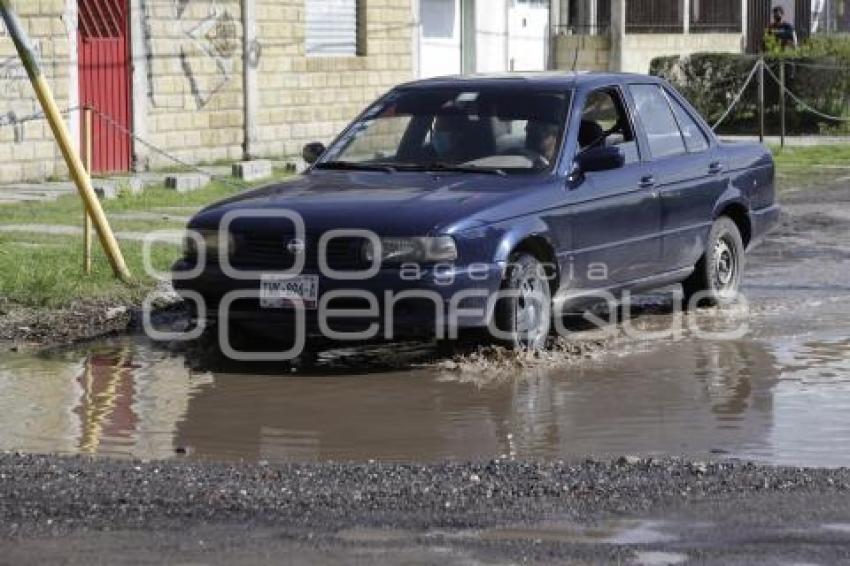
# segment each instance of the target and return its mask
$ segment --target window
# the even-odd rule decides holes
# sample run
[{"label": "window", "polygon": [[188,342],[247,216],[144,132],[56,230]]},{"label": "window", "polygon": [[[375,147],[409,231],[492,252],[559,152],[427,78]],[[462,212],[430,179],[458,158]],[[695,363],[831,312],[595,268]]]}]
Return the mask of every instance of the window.
[{"label": "window", "polygon": [[365,41],[362,32],[365,28],[361,6],[361,2],[357,0],[305,0],[305,53],[309,56],[352,56],[365,54]]},{"label": "window", "polygon": [[627,164],[639,161],[639,156],[633,130],[620,95],[617,89],[612,88],[594,91],[587,98],[582,114],[582,119],[578,134],[579,150],[582,151],[597,146],[616,146],[620,148]]},{"label": "window", "polygon": [[365,122],[363,127],[352,136],[352,140],[346,149],[346,159],[357,162],[366,162],[370,160],[382,161],[394,157],[405,133],[409,127],[411,116],[400,115],[396,116],[390,115],[369,122]]},{"label": "window", "polygon": [[631,85],[630,90],[634,98],[637,116],[647,136],[651,153],[653,158],[659,158],[686,153],[686,147],[677,123],[666,97],[658,85]]},{"label": "window", "polygon": [[396,168],[400,170],[428,170],[435,167],[463,167],[473,170],[497,170],[501,173],[531,173],[551,169],[560,153],[565,122],[570,102],[570,93],[559,90],[533,90],[525,86],[515,88],[505,85],[485,87],[460,86],[456,87],[398,89],[371,106],[324,154],[317,164],[318,168],[379,166]]},{"label": "window", "polygon": [[709,143],[703,131],[680,103],[674,97],[667,95],[672,107],[683,137],[688,152],[700,152],[708,149]]}]

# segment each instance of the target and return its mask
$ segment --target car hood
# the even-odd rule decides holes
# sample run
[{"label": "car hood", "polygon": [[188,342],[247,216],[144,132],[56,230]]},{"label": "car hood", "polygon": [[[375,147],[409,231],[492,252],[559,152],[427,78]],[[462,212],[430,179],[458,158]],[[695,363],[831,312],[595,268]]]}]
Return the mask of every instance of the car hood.
[{"label": "car hood", "polygon": [[[247,192],[209,206],[197,214],[190,223],[190,228],[216,228],[225,214],[231,211],[263,210],[265,215],[277,210],[288,210],[302,215],[307,233],[317,233],[332,229],[368,229],[384,235],[425,235],[435,233],[451,233],[501,219],[506,214],[504,204],[528,196],[542,185],[540,176],[511,175],[500,177],[495,175],[468,173],[430,174],[425,173],[341,172],[316,171],[296,179]],[[264,218],[257,217],[250,220],[252,226],[274,222]]]}]

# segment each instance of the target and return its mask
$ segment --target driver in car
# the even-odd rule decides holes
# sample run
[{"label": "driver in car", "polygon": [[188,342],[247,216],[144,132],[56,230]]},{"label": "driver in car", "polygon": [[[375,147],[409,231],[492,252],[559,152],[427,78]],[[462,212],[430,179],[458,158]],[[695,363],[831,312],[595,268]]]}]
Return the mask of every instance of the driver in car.
[{"label": "driver in car", "polygon": [[556,157],[556,152],[558,148],[558,142],[559,128],[557,124],[543,121],[529,121],[526,127],[526,148],[541,159],[543,167],[548,167]]},{"label": "driver in car", "polygon": [[449,114],[436,116],[431,133],[431,146],[436,160],[448,163],[459,163],[463,161],[462,148],[468,125],[467,116]]}]

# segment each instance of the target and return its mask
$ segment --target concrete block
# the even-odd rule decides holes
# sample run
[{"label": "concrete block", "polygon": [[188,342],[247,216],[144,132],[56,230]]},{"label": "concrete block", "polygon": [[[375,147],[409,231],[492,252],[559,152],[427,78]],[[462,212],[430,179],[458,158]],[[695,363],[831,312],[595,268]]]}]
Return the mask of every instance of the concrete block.
[{"label": "concrete block", "polygon": [[199,173],[187,173],[183,174],[169,174],[165,179],[165,187],[181,193],[189,192],[203,188],[210,183],[210,176]]},{"label": "concrete block", "polygon": [[272,176],[272,163],[268,160],[254,160],[250,161],[243,161],[232,164],[232,175],[237,178],[243,181],[250,182],[264,179]]},{"label": "concrete block", "polygon": [[93,183],[93,187],[96,194],[100,200],[112,200],[117,198],[119,193],[117,185],[115,183],[107,181],[99,181],[95,180]]}]

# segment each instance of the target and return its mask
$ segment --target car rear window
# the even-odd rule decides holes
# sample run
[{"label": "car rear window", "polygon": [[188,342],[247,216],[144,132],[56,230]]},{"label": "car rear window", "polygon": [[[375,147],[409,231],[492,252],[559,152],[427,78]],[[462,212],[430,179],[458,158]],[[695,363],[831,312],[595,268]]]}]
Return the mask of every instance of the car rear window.
[{"label": "car rear window", "polygon": [[650,148],[650,152],[653,158],[661,158],[686,153],[686,147],[672,110],[666,97],[658,85],[648,84],[636,84],[629,87],[634,99],[637,118],[640,122],[647,136]]}]

